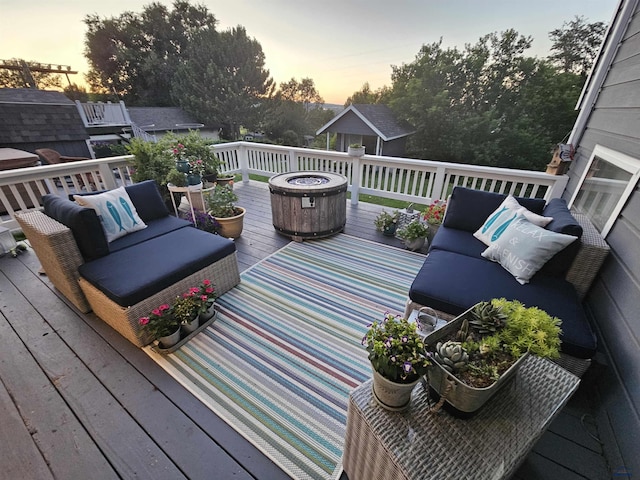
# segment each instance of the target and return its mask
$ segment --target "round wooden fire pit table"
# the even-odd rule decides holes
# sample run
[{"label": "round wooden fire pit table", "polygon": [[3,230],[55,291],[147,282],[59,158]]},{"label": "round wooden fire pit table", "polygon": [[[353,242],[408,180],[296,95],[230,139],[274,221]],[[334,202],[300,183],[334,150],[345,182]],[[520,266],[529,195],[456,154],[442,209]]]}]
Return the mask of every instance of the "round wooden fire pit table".
[{"label": "round wooden fire pit table", "polygon": [[279,174],[270,178],[269,183],[271,198],[272,221],[276,230],[282,234],[290,237],[297,242],[305,239],[326,237],[341,232],[344,228],[346,221],[346,205],[347,177],[338,174],[316,171],[302,171]]}]

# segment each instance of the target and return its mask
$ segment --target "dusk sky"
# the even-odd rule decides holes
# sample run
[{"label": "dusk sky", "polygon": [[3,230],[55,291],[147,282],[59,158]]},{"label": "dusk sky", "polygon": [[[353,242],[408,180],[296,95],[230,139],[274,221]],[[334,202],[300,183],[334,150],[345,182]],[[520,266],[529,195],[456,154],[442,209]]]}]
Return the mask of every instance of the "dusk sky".
[{"label": "dusk sky", "polygon": [[[577,16],[583,16],[590,23],[598,21],[609,23],[619,0],[328,0],[322,1],[296,0],[204,0],[196,3],[205,5],[218,21],[218,31],[240,25],[261,44],[266,57],[266,67],[278,84],[292,79],[312,78],[324,102],[341,104],[367,81],[373,90],[391,83],[391,65],[399,66],[413,61],[421,46],[442,40],[444,46],[463,48],[466,43],[475,43],[483,35],[512,28],[521,34],[533,37],[533,46],[526,54],[543,58],[548,55],[551,44],[547,34]],[[73,83],[84,84],[82,75],[88,68],[83,52],[86,29],[82,19],[89,14],[97,14],[101,17],[115,17],[127,11],[139,13],[152,2],[145,0],[0,0],[0,60],[16,58],[50,64],[69,65],[81,74],[69,76]],[[161,0],[158,2],[170,6],[172,2]]]}]

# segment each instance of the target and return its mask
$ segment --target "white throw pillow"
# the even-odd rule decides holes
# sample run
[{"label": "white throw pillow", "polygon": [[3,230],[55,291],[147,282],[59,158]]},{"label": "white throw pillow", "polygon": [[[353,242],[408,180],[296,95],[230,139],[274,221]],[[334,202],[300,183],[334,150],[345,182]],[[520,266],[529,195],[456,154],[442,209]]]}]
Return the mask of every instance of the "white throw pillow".
[{"label": "white throw pillow", "polygon": [[73,198],[81,206],[92,208],[96,211],[108,242],[110,242],[127,234],[138,230],[143,229],[147,226],[138,215],[134,205],[124,187],[119,188],[99,194],[93,195],[74,195]]},{"label": "white throw pillow", "polygon": [[508,195],[501,205],[489,216],[481,227],[474,233],[474,237],[482,241],[485,245],[489,246],[495,242],[520,212],[533,224],[543,227],[550,223],[554,219],[551,217],[545,217],[534,213],[519,204],[517,200],[512,195]]},{"label": "white throw pillow", "polygon": [[519,283],[526,284],[539,269],[557,253],[576,240],[575,236],[562,234],[547,230],[528,221],[522,213],[518,213],[515,218],[508,226],[495,242],[483,252],[482,256],[488,259],[499,263],[516,278]]}]

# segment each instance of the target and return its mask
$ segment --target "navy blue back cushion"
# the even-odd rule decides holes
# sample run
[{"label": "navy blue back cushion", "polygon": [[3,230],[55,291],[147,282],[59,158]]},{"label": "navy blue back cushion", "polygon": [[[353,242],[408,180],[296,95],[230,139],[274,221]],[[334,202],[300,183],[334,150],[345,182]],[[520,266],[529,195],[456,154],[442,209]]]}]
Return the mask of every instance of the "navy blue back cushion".
[{"label": "navy blue back cushion", "polygon": [[[470,232],[474,232],[480,228],[491,214],[496,210],[505,199],[507,195],[459,187],[455,187],[448,201],[446,213],[443,225],[447,227],[455,228]],[[532,212],[538,214],[542,214],[545,204],[545,199],[538,199],[515,197],[519,204]]]},{"label": "navy blue back cushion", "polygon": [[182,228],[189,227],[193,227],[192,223],[184,219],[178,218],[174,216],[168,215],[162,218],[147,222],[147,227],[132,234],[126,235],[115,240],[109,243],[110,252],[114,252],[146,241],[150,239],[170,232]]},{"label": "navy blue back cushion", "polygon": [[167,216],[169,212],[154,180],[147,180],[127,186],[126,185],[125,189],[134,205],[139,216],[146,223]]},{"label": "navy blue back cushion", "polygon": [[[545,229],[555,232],[574,236],[581,238],[583,231],[582,227],[571,214],[564,199],[558,198],[553,198],[544,209],[543,216],[552,217],[553,221],[548,224]],[[542,267],[539,273],[543,275],[548,275],[560,277],[564,277],[569,269],[581,246],[581,241],[575,241],[556,254]]]},{"label": "navy blue back cushion", "polygon": [[481,258],[482,252],[486,250],[487,246],[468,232],[462,230],[440,226],[428,249],[437,249],[444,250],[478,258]]},{"label": "navy blue back cushion", "polygon": [[43,195],[44,214],[56,220],[71,229],[75,240],[82,256],[87,261],[102,257],[109,253],[109,247],[99,219],[95,211],[91,208],[86,208],[64,198],[51,194]]},{"label": "navy blue back cushion", "polygon": [[141,244],[134,245],[112,253],[105,257],[79,266],[80,275],[103,292],[106,296],[123,307],[132,306],[200,270],[235,252],[236,248],[233,241],[192,227],[184,227],[148,240]]},{"label": "navy blue back cushion", "polygon": [[504,297],[510,300],[516,299],[528,306],[536,306],[562,320],[561,350],[565,353],[580,358],[591,358],[596,352],[596,338],[591,328],[574,287],[564,279],[536,274],[527,285],[521,285],[504,269],[497,263],[441,250],[431,250],[414,280],[409,292],[409,297],[416,302],[450,314],[459,315],[478,302]]}]

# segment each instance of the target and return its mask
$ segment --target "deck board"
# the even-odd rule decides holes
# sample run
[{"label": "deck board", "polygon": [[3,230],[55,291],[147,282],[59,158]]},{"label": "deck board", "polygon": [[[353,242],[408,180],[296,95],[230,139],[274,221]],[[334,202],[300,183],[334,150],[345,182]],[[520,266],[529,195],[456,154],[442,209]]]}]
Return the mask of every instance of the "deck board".
[{"label": "deck board", "polygon": [[[81,314],[52,287],[47,277],[38,274],[39,261],[31,249],[17,258],[0,257],[0,349],[0,409],[4,422],[0,424],[0,472],[18,472],[11,478],[191,478],[286,479],[287,475],[193,396],[141,351],[92,314]],[[603,479],[609,470],[603,457],[600,445],[591,433],[594,404],[588,374],[578,391],[528,456],[514,478],[525,479]],[[247,208],[243,235],[236,242],[241,272],[289,243],[290,239],[277,233],[271,223],[269,191],[266,184],[253,182],[248,186],[237,183],[238,204]],[[348,203],[345,233],[369,240],[401,247],[401,241],[375,231],[373,220],[382,207],[363,203],[355,207]]]}]

